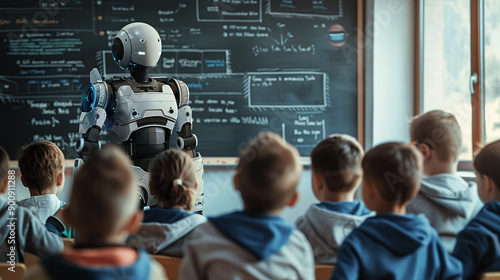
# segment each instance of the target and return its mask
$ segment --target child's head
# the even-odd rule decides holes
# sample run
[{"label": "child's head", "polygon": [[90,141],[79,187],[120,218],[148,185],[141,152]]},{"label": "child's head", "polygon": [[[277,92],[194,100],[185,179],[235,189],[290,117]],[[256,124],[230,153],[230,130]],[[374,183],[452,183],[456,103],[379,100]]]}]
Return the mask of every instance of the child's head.
[{"label": "child's head", "polygon": [[409,202],[416,196],[420,188],[420,183],[422,164],[422,157],[416,148],[413,146],[401,143],[386,143],[378,146],[367,152],[362,162],[363,174],[363,197],[367,207],[378,212],[391,212],[386,209],[404,209]]},{"label": "child's head", "polygon": [[337,194],[348,194],[352,197],[360,183],[362,175],[361,161],[364,153],[363,149],[356,139],[351,136],[343,134],[330,136],[319,143],[311,152],[312,174],[312,179],[313,191],[317,199],[321,201],[342,197]]},{"label": "child's head", "polygon": [[185,152],[178,150],[169,150],[161,153],[152,161],[149,167],[150,177],[149,187],[152,193],[158,196],[158,206],[168,208],[180,208],[186,210],[191,210],[194,206],[194,198],[198,186],[193,161]]},{"label": "child's head", "polygon": [[474,160],[474,167],[477,176],[478,190],[479,196],[484,203],[496,200],[496,201],[500,200],[500,139],[487,145],[478,153]]},{"label": "child's head", "polygon": [[134,176],[130,168],[131,160],[117,147],[106,145],[102,150],[95,152],[75,175],[70,200],[67,218],[78,234],[78,242],[90,244],[105,243],[120,243],[124,241],[128,233],[132,233],[137,230],[142,219],[142,212],[138,210],[137,188],[134,182]]},{"label": "child's head", "polygon": [[5,193],[7,190],[8,184],[9,158],[9,157],[6,151],[0,146],[0,193]]},{"label": "child's head", "polygon": [[292,206],[296,203],[298,196],[296,189],[302,169],[299,153],[294,147],[284,141],[281,137],[276,134],[267,132],[268,133],[260,133],[258,137],[254,139],[241,151],[237,168],[234,179],[235,188],[240,191],[244,204],[245,210],[253,212],[273,214],[278,213],[285,206]]},{"label": "child's head", "polygon": [[21,179],[24,185],[29,189],[32,196],[50,194],[57,194],[63,189],[65,177],[64,174],[64,155],[62,152],[54,143],[46,141],[42,141],[40,142],[35,142],[26,146],[21,149],[18,163],[21,173]]},{"label": "child's head", "polygon": [[434,110],[414,118],[411,123],[410,130],[411,141],[416,142],[418,148],[423,155],[424,169],[424,175],[434,175],[442,172],[448,169],[455,173],[457,166],[458,158],[462,144],[462,135],[460,127],[454,115],[440,110]]}]

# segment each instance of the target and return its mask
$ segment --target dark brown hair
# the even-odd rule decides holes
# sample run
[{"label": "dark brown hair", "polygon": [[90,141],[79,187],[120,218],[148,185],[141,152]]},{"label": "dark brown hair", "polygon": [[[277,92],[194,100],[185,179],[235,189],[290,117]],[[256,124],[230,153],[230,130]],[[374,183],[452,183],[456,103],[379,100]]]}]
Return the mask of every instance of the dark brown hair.
[{"label": "dark brown hair", "polygon": [[278,209],[285,206],[295,192],[300,176],[302,169],[298,152],[294,147],[287,143],[278,135],[273,133],[268,132],[260,134],[254,139],[241,151],[236,172],[238,186],[247,210],[260,213],[267,213]]},{"label": "dark brown hair", "polygon": [[361,162],[364,153],[362,148],[358,142],[353,137],[346,135],[332,135],[319,143],[311,152],[311,157],[312,171],[317,175],[321,176],[324,180],[328,189],[333,192],[344,192],[352,190],[356,185],[362,175]]},{"label": "dark brown hair", "polygon": [[500,190],[500,139],[487,145],[477,154],[474,160],[474,167],[480,175],[485,175],[491,178],[495,184]]},{"label": "dark brown hair", "polygon": [[87,238],[92,238],[97,242],[120,230],[137,209],[139,202],[137,194],[137,186],[133,184],[134,176],[130,168],[131,162],[127,156],[117,147],[110,145],[106,145],[101,150],[94,153],[78,171],[74,177],[70,201],[70,209],[71,221],[75,228],[76,232],[85,231]]},{"label": "dark brown hair", "polygon": [[8,176],[9,166],[9,157],[6,151],[0,146],[0,184],[2,184]]},{"label": "dark brown hair", "polygon": [[386,202],[397,205],[403,205],[409,202],[412,198],[416,196],[420,188],[420,183],[422,163],[422,156],[415,147],[401,143],[386,143],[378,146],[367,152],[362,162],[364,180],[373,184]]},{"label": "dark brown hair", "polygon": [[18,164],[22,175],[23,181],[28,188],[33,188],[41,192],[55,185],[58,175],[62,172],[64,172],[64,155],[60,149],[54,143],[47,141],[41,141],[32,143],[22,148],[20,152]]},{"label": "dark brown hair", "polygon": [[[193,161],[184,151],[176,150],[169,150],[161,153],[152,161],[149,167],[150,177],[150,188],[153,194],[158,195],[159,204],[163,207],[169,208],[180,207],[185,210],[191,210],[193,207],[193,196],[195,195],[196,175]],[[179,178],[183,184],[175,181]]]},{"label": "dark brown hair", "polygon": [[460,127],[454,115],[440,110],[434,110],[414,118],[410,125],[410,132],[411,140],[417,142],[417,144],[425,144],[435,151],[440,160],[446,162],[455,162],[458,158],[462,143],[462,135]]}]

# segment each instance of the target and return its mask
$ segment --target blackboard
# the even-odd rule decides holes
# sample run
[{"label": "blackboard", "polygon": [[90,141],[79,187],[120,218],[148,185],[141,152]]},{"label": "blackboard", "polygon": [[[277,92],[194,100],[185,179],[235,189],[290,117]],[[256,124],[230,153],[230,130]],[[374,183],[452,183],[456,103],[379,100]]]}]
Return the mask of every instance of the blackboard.
[{"label": "blackboard", "polygon": [[298,148],[302,156],[308,156],[313,146],[327,135],[334,133],[346,133],[360,138],[362,91],[358,38],[362,35],[359,18],[362,1],[346,0],[192,0],[147,1],[5,0],[0,3],[0,59],[2,65],[0,75],[0,110],[2,114],[0,143],[14,158],[21,145],[40,140],[51,140],[61,147],[67,159],[75,158],[74,144],[79,139],[78,122],[81,93],[88,82],[90,69],[96,67],[105,78],[128,75],[114,63],[111,54],[111,43],[115,35],[124,25],[136,21],[146,22],[157,29],[162,39],[163,46],[162,57],[155,68],[150,69],[151,76],[165,76],[179,79],[187,83],[190,89],[194,120],[193,130],[199,140],[199,150],[204,157],[236,157],[240,149],[261,131],[274,131]]}]

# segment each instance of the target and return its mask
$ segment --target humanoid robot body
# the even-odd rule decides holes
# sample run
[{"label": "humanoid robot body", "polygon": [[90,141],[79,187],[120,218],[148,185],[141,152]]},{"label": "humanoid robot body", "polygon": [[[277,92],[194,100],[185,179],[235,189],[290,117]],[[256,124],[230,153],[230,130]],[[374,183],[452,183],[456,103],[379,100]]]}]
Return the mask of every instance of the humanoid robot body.
[{"label": "humanoid robot body", "polygon": [[98,138],[103,128],[118,142],[122,144],[124,150],[132,159],[134,166],[131,167],[136,174],[140,188],[139,192],[143,206],[151,206],[157,203],[156,197],[150,193],[148,185],[149,177],[147,170],[150,162],[161,152],[168,149],[171,134],[175,130],[178,135],[176,142],[178,148],[184,150],[193,157],[199,183],[199,187],[195,202],[195,211],[201,211],[203,206],[203,165],[201,155],[195,151],[198,141],[196,137],[192,132],[192,111],[189,105],[189,89],[185,83],[176,79],[158,78],[150,78],[147,72],[147,68],[155,65],[161,55],[161,38],[154,28],[144,23],[133,23],[125,26],[115,37],[112,50],[113,58],[121,68],[130,70],[131,75],[126,77],[114,78],[106,80],[102,78],[96,68],[92,69],[90,76],[90,83],[86,88],[82,96],[81,114],[79,124],[79,132],[83,135],[76,145],[76,150],[81,158],[75,161],[76,168],[94,151],[100,148]]}]

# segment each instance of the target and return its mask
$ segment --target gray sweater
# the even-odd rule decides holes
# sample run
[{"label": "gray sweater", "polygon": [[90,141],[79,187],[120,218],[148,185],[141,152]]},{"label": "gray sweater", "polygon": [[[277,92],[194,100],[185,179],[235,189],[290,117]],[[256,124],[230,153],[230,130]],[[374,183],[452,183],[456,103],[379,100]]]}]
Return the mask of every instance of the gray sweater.
[{"label": "gray sweater", "polygon": [[15,262],[24,263],[24,251],[34,254],[41,257],[61,252],[65,248],[62,239],[55,234],[47,231],[45,227],[36,216],[32,214],[29,210],[16,204],[9,206],[8,201],[5,197],[0,197],[0,226],[2,229],[0,232],[0,261],[4,262],[11,261],[11,257],[15,255]]}]

